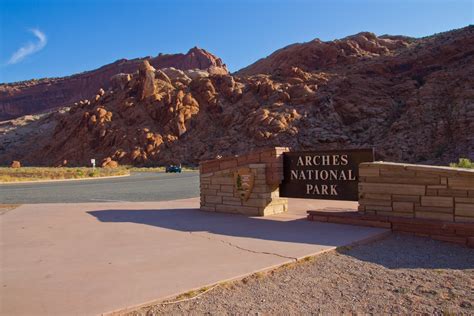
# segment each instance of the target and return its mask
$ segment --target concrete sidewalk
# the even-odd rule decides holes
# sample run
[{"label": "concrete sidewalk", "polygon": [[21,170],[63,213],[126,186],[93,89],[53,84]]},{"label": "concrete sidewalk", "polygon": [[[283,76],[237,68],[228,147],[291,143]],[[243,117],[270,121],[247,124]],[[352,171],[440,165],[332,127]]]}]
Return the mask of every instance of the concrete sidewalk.
[{"label": "concrete sidewalk", "polygon": [[115,311],[168,297],[218,282],[235,278],[293,261],[297,259],[377,236],[387,231],[383,229],[311,222],[305,220],[305,211],[309,209],[353,209],[357,203],[347,202],[297,200],[290,201],[290,213],[263,218],[247,217],[238,215],[206,213],[198,210],[199,198],[164,202],[57,204],[23,205],[0,216],[1,233],[0,302],[0,315],[91,315]]}]

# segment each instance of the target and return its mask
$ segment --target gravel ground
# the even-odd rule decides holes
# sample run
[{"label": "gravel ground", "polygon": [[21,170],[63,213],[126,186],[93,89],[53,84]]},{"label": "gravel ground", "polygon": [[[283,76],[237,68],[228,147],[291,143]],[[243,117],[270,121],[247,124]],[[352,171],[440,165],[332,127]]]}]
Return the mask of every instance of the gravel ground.
[{"label": "gravel ground", "polygon": [[344,248],[336,252],[327,253],[302,262],[285,266],[267,273],[256,274],[242,280],[220,285],[194,299],[183,302],[166,305],[160,304],[143,308],[128,314],[129,315],[226,314],[261,314],[265,315],[324,314],[457,314],[474,315],[474,250],[456,245],[413,236],[393,234],[386,239],[353,248]]}]

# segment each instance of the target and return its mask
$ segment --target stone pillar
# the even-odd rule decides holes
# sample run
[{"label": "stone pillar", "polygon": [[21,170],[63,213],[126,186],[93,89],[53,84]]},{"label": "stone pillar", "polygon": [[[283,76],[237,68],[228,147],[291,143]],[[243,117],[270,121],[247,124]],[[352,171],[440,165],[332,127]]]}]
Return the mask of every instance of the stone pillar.
[{"label": "stone pillar", "polygon": [[[282,153],[288,151],[288,148],[277,147],[254,152],[239,156],[205,161],[200,164],[200,184],[201,210],[210,211],[232,213],[237,213],[254,216],[262,216],[286,212],[288,209],[288,199],[279,197],[279,185],[283,178],[283,166]],[[248,190],[244,190],[240,187],[237,179],[241,173],[245,180],[254,185]]]}]

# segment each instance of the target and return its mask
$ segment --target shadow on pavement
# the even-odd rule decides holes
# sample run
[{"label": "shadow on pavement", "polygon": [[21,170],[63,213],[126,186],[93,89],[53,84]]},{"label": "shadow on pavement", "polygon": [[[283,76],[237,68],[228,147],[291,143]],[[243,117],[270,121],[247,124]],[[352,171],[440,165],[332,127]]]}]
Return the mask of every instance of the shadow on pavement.
[{"label": "shadow on pavement", "polygon": [[[206,232],[218,235],[251,238],[273,241],[326,246],[336,246],[346,245],[358,240],[366,238],[384,230],[375,228],[347,225],[310,222],[303,218],[299,219],[286,221],[267,218],[250,217],[234,214],[202,212],[196,209],[129,210],[100,210],[87,212],[102,222],[113,223],[129,222],[185,232]],[[390,269],[407,268],[420,269],[474,269],[474,250],[449,243],[440,242],[425,238],[393,234],[391,237],[347,250],[343,248],[339,251],[345,255],[351,256],[359,260],[374,263]]]},{"label": "shadow on pavement", "polygon": [[102,222],[130,222],[186,232],[208,232],[213,234],[229,236],[253,238],[257,239],[284,242],[331,246],[337,246],[346,244],[358,239],[364,238],[381,230],[362,227],[333,224],[318,224],[308,221],[304,218],[286,221],[264,218],[248,217],[243,215],[205,212],[195,209],[165,209],[163,210],[101,210],[87,212]]}]

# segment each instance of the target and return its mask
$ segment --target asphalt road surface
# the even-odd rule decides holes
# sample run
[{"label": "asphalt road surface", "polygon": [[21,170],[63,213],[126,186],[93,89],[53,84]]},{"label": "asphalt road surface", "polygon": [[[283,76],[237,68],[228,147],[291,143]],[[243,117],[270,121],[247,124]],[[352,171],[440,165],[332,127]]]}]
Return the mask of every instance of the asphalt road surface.
[{"label": "asphalt road surface", "polygon": [[163,201],[194,197],[199,196],[199,172],[185,172],[180,174],[174,173],[173,174],[153,172],[146,172],[144,173],[133,173],[128,177],[72,181],[64,181],[20,184],[20,183],[0,185],[0,204],[24,204],[47,203],[70,203],[93,202],[114,202],[127,201],[131,202],[150,201]]}]

